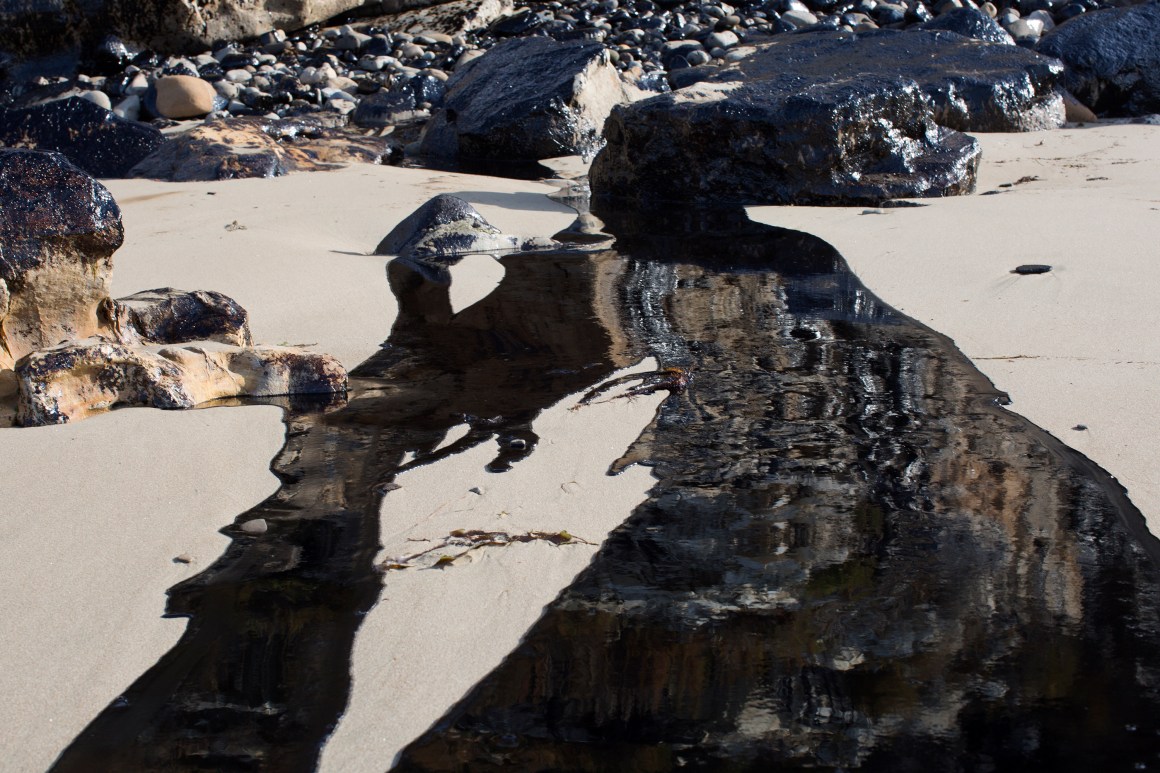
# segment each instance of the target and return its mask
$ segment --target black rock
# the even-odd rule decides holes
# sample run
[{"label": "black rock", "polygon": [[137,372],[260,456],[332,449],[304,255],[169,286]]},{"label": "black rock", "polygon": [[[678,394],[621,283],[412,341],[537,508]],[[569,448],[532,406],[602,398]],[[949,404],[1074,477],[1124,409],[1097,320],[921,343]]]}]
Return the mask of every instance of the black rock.
[{"label": "black rock", "polygon": [[27,108],[0,111],[0,144],[15,147],[29,147],[41,150],[58,151],[93,177],[115,178],[127,176],[130,169],[161,146],[166,140],[159,130],[146,124],[123,119],[85,99],[73,97]]},{"label": "black rock", "polygon": [[[1060,62],[1013,46],[984,44],[946,31],[908,30],[877,30],[857,34],[821,32],[778,37],[758,46],[757,53],[739,67],[742,73],[753,73],[755,77],[773,77],[776,73],[797,83],[856,82],[859,77],[903,78],[917,83],[930,100],[936,123],[959,131],[1006,132],[1056,128],[1064,123],[1064,108],[1060,90],[1063,68]],[[726,69],[718,78],[733,78]]]},{"label": "black rock", "polygon": [[510,251],[520,247],[517,237],[506,236],[488,222],[468,202],[454,196],[442,194],[431,199],[397,225],[375,248],[374,254],[423,259],[455,257],[462,254],[496,251]]},{"label": "black rock", "polygon": [[614,109],[605,128],[608,143],[593,161],[589,176],[594,198],[623,198],[641,201],[685,201],[697,203],[796,204],[873,204],[889,198],[953,195],[973,190],[980,149],[974,138],[934,125],[924,94],[913,80],[861,75],[812,83],[777,75],[744,81],[705,83]]},{"label": "black rock", "polygon": [[500,18],[488,28],[488,32],[497,37],[510,37],[526,35],[550,21],[552,15],[545,13],[534,13],[528,9],[512,15]]},{"label": "black rock", "polygon": [[921,25],[924,30],[944,30],[989,43],[1013,45],[1015,40],[996,20],[976,8],[964,7],[949,11]]},{"label": "black rock", "polygon": [[421,142],[420,153],[433,157],[531,160],[593,152],[601,143],[601,128],[613,104],[628,100],[622,81],[601,44],[580,41],[558,42],[546,37],[508,39],[456,71],[448,81],[442,108],[431,118]]},{"label": "black rock", "polygon": [[1066,64],[1065,85],[1079,100],[1097,112],[1115,115],[1142,115],[1160,112],[1160,3],[1153,2],[1130,7],[1095,11],[1074,17],[1043,35],[1037,48],[1041,53],[1059,58]]},{"label": "black rock", "polygon": [[216,291],[200,291],[186,292],[168,288],[140,292],[116,301],[117,312],[122,325],[130,327],[147,343],[166,344],[211,340],[239,346],[247,346],[252,344],[248,323],[248,313],[236,301]]},{"label": "black rock", "polygon": [[112,75],[121,71],[131,60],[134,55],[120,38],[114,35],[106,35],[93,49],[85,64],[86,70],[90,75]]},{"label": "black rock", "polygon": [[382,91],[361,99],[349,119],[355,125],[366,128],[382,128],[394,125],[413,116],[418,107],[413,93],[409,88],[399,91]]}]

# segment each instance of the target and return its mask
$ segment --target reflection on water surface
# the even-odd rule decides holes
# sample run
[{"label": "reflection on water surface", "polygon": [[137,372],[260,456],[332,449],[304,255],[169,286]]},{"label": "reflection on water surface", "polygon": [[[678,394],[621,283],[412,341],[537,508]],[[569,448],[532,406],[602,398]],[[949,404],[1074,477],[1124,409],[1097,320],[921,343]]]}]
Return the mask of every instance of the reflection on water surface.
[{"label": "reflection on water surface", "polygon": [[[290,406],[287,446],[273,464],[283,488],[237,521],[263,517],[271,530],[260,537],[237,535],[222,560],[172,592],[171,612],[192,617],[183,641],[90,725],[58,762],[56,770],[309,770],[346,703],[350,641],[383,582],[374,570],[380,502],[411,453],[423,464],[483,443],[496,445],[490,469],[502,471],[536,449],[532,419],[563,396],[598,385],[617,368],[648,354],[694,378],[664,402],[655,420],[614,469],[636,461],[654,467],[656,487],[504,662],[401,756],[402,770],[657,771],[679,768],[734,771],[800,767],[878,770],[1083,770],[1160,765],[1156,543],[1114,481],[1088,461],[995,403],[1001,396],[946,339],[890,309],[865,290],[833,249],[814,237],[750,223],[739,211],[624,218],[599,212],[618,241],[610,250],[510,255],[497,291],[457,314],[451,309],[446,268],[394,261],[388,274],[401,314],[381,352],[356,369],[349,403],[326,408]],[[463,438],[440,449],[446,430],[467,422]]]}]

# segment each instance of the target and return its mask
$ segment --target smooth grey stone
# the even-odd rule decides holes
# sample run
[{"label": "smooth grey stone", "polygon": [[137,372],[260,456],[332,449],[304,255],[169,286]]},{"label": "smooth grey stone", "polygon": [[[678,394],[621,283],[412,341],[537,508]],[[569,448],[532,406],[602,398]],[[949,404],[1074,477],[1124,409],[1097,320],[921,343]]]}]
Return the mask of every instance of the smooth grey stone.
[{"label": "smooth grey stone", "polygon": [[380,242],[373,252],[378,255],[397,255],[404,258],[421,259],[445,259],[466,254],[516,250],[521,246],[518,237],[505,235],[489,223],[467,202],[455,196],[442,194],[431,199],[393,228]]}]

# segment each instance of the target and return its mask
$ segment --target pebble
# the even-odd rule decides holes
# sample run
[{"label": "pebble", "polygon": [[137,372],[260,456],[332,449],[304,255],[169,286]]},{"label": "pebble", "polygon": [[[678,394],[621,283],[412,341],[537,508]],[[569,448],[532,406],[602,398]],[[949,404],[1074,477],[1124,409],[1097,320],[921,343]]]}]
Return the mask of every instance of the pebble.
[{"label": "pebble", "polygon": [[257,518],[245,522],[240,525],[240,528],[243,533],[256,535],[268,532],[268,525],[265,519]]}]

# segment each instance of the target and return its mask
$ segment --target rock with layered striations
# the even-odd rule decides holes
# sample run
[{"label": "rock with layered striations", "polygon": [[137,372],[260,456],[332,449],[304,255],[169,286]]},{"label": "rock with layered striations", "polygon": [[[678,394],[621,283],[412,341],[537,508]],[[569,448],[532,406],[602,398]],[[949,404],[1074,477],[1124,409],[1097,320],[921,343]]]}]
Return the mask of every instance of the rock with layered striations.
[{"label": "rock with layered striations", "polygon": [[1039,42],[1038,51],[1063,60],[1067,67],[1065,81],[1068,90],[1086,105],[1097,112],[1115,115],[1142,115],[1160,112],[1160,3],[1153,2],[1124,8],[1101,10],[1075,17],[1046,33]]},{"label": "rock with layered striations", "polygon": [[59,154],[28,150],[0,150],[0,369],[11,368],[14,362],[30,352],[60,343],[109,332],[109,286],[113,253],[124,241],[120,211],[108,189]]},{"label": "rock with layered striations", "polygon": [[304,119],[278,120],[250,117],[210,121],[186,133],[171,139],[156,152],[134,167],[130,176],[183,182],[255,177],[274,177],[294,172],[333,169],[349,163],[383,164],[401,161],[402,152],[397,143],[389,138],[371,137],[338,129],[327,128]]},{"label": "rock with layered striations", "polygon": [[457,70],[448,82],[443,107],[434,114],[421,140],[420,151],[423,155],[444,158],[510,159],[535,160],[573,154],[590,155],[602,145],[602,127],[613,106],[630,100],[633,94],[611,63],[606,49],[599,43],[580,41],[557,42],[545,36],[506,40]]},{"label": "rock with layered striations", "polygon": [[915,82],[859,76],[850,80],[808,85],[777,79],[724,83],[702,83],[614,110],[606,127],[608,143],[595,159],[589,175],[593,196],[648,201],[679,201],[699,203],[856,204],[872,204],[891,198],[953,195],[972,191],[979,159],[979,145],[972,137],[934,125],[924,94]]},{"label": "rock with layered striations", "polygon": [[111,178],[125,177],[131,168],[160,147],[166,139],[154,126],[124,119],[84,98],[71,97],[27,108],[0,110],[0,145],[60,152],[76,165],[94,177]]},{"label": "rock with layered striations", "polygon": [[504,234],[490,223],[465,200],[447,194],[442,194],[431,199],[397,225],[376,247],[374,254],[420,259],[445,258],[472,253],[509,252],[521,248],[519,237]]},{"label": "rock with layered striations", "polygon": [[240,346],[252,345],[247,311],[231,298],[215,291],[198,291],[186,292],[170,288],[160,288],[134,294],[114,302],[117,334],[120,341],[159,344],[170,344],[194,341],[211,341]]},{"label": "rock with layered striations", "polygon": [[31,354],[17,365],[18,396],[17,423],[25,427],[73,422],[117,406],[141,406],[168,409],[185,409],[217,399],[241,396],[273,396],[295,394],[340,394],[346,391],[347,375],[338,361],[328,355],[274,347],[243,348],[207,345],[163,348],[157,351],[105,342],[82,342]]}]

